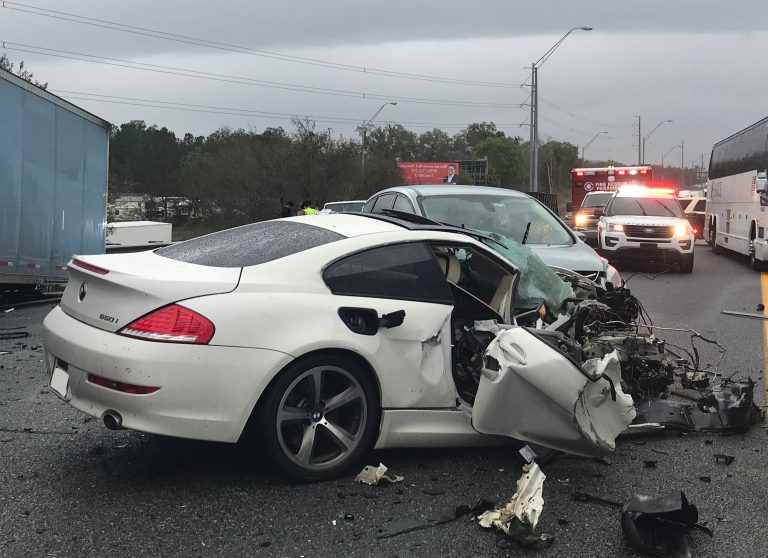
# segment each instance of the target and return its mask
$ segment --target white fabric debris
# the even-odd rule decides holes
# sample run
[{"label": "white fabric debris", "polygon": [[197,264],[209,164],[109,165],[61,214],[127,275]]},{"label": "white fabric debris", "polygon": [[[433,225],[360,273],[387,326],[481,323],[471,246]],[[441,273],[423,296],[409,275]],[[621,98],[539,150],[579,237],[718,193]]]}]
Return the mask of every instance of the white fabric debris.
[{"label": "white fabric debris", "polygon": [[487,528],[494,526],[508,534],[512,520],[516,518],[524,525],[529,527],[531,532],[535,529],[543,509],[544,502],[542,494],[543,484],[546,477],[535,462],[523,466],[523,474],[517,482],[517,490],[509,502],[502,507],[487,511],[477,517],[481,526]]},{"label": "white fabric debris", "polygon": [[403,476],[396,475],[388,472],[388,468],[384,465],[381,462],[378,467],[372,466],[365,466],[363,470],[355,477],[354,481],[363,483],[372,486],[378,485],[382,480],[391,483],[397,483],[404,480]]}]

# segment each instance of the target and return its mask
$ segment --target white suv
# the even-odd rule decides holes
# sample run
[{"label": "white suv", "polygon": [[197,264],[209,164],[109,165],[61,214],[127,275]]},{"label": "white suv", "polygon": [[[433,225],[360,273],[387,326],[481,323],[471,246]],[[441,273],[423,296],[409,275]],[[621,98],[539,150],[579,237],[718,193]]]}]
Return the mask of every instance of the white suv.
[{"label": "white suv", "polygon": [[674,190],[639,186],[626,186],[614,194],[601,215],[598,224],[599,247],[601,254],[612,262],[677,262],[682,273],[692,273],[694,260],[694,235],[691,225],[686,219],[678,200],[674,196]]}]

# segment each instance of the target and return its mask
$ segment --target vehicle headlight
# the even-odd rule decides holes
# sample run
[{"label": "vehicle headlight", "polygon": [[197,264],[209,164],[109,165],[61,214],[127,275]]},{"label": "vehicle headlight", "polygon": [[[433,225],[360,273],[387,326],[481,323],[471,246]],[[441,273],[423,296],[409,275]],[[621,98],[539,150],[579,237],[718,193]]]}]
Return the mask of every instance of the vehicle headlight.
[{"label": "vehicle headlight", "polygon": [[588,218],[587,215],[583,214],[577,214],[574,220],[574,224],[577,226],[585,226],[587,223]]},{"label": "vehicle headlight", "polygon": [[689,236],[691,233],[691,227],[690,223],[686,222],[684,223],[680,223],[676,224],[674,228],[674,232],[675,236]]},{"label": "vehicle headlight", "polygon": [[608,231],[619,232],[624,232],[624,228],[623,224],[617,223],[608,223],[607,228]]}]

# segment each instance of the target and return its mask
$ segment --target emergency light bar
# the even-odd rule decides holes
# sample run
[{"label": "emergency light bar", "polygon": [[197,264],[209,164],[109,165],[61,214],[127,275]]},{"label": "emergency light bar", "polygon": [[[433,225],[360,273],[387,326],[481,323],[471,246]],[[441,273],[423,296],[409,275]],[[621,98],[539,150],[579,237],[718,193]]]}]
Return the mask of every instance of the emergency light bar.
[{"label": "emergency light bar", "polygon": [[676,196],[678,192],[677,188],[665,187],[651,187],[634,184],[622,186],[618,191],[624,194],[647,195],[671,195]]}]

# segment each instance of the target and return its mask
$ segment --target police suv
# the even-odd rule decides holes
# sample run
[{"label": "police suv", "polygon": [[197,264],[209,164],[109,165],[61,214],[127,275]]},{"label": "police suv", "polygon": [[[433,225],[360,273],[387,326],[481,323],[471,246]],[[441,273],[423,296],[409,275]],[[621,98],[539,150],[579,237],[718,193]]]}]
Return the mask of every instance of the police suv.
[{"label": "police suv", "polygon": [[684,273],[691,273],[693,269],[695,237],[692,228],[675,196],[675,190],[667,188],[653,188],[632,185],[623,187],[615,193],[603,211],[596,212],[600,219],[598,223],[598,238],[601,255],[612,262],[641,263],[647,262],[678,263],[678,269]]}]

